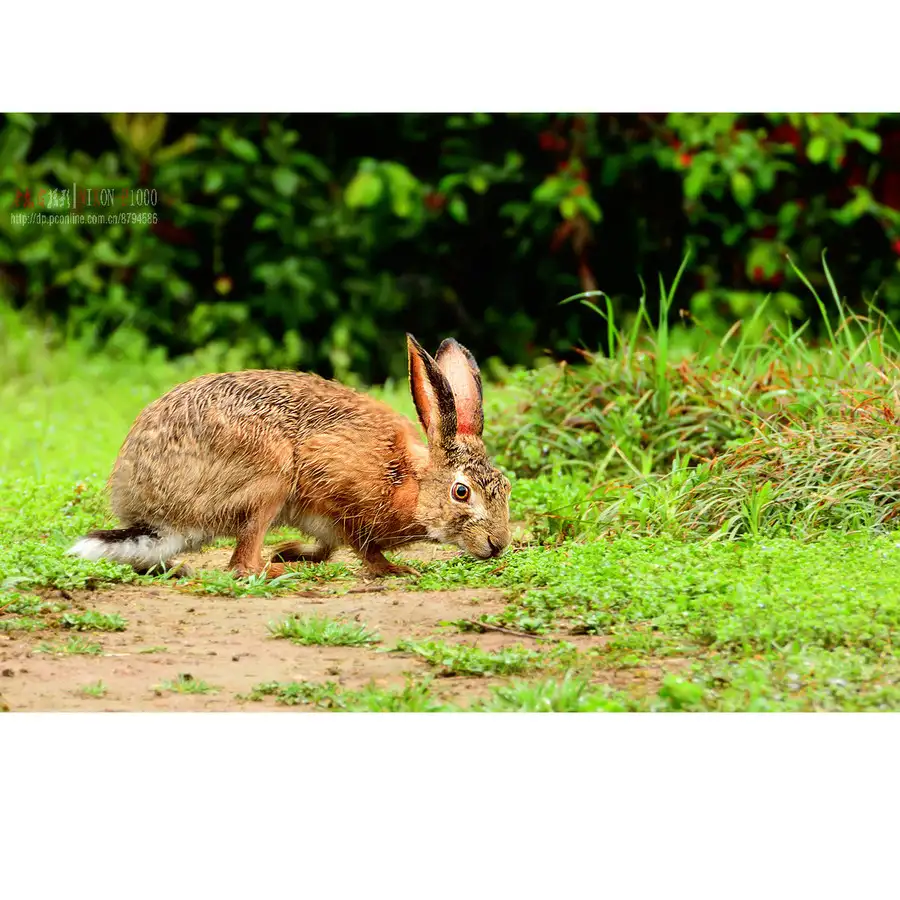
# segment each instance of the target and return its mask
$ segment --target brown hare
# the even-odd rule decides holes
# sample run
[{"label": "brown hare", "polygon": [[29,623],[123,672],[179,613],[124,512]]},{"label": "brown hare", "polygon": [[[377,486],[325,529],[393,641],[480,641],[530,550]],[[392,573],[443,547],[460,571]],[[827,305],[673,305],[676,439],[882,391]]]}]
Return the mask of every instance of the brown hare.
[{"label": "brown hare", "polygon": [[[221,535],[237,538],[230,566],[237,574],[283,574],[285,562],[326,561],[338,546],[350,545],[372,575],[415,573],[410,567],[389,562],[383,551],[423,540],[454,544],[482,560],[501,554],[510,542],[509,511],[510,481],[489,462],[482,440],[483,416],[481,373],[471,353],[453,339],[443,341],[434,359],[407,334],[410,389],[427,441],[426,447],[412,423],[379,400],[311,374],[265,370],[206,375],[176,387],[141,411],[125,440],[109,480],[112,508],[122,527],[93,532],[79,540],[69,552],[91,560],[103,558],[132,565],[138,571],[170,568],[176,553],[198,549]],[[267,530],[285,524],[318,538],[318,545],[306,551],[298,542],[281,545],[267,567],[261,554]]]}]

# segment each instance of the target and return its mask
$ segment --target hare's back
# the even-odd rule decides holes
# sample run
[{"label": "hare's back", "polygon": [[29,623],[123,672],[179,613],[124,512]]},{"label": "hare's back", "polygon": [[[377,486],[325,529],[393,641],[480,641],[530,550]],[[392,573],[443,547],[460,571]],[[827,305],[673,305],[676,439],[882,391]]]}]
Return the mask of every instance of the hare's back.
[{"label": "hare's back", "polygon": [[316,430],[361,414],[383,404],[346,386],[309,373],[267,370],[249,370],[238,372],[204,375],[175,387],[144,410],[157,418],[163,417],[187,424],[202,424],[204,413],[212,410],[228,416],[261,418],[288,425],[309,427]]},{"label": "hare's back", "polygon": [[202,512],[240,504],[245,493],[251,495],[260,484],[293,477],[296,450],[310,438],[338,428],[365,431],[381,431],[396,414],[378,401],[339,384],[306,373],[252,370],[242,372],[205,375],[176,387],[150,405],[138,416],[122,447],[110,479],[114,511],[124,520],[172,521],[177,518],[192,522],[202,518]]}]

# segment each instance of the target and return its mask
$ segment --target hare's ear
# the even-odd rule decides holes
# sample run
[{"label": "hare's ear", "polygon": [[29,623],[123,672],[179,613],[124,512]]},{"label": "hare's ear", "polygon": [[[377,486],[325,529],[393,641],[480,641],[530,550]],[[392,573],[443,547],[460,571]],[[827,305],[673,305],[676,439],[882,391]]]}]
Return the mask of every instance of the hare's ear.
[{"label": "hare's ear", "polygon": [[484,420],[482,383],[479,368],[472,354],[454,339],[448,338],[440,345],[435,358],[438,367],[448,381],[454,397],[456,410],[457,430],[458,434],[470,434],[480,437],[483,432]]},{"label": "hare's ear", "polygon": [[452,441],[457,432],[457,416],[453,392],[448,382],[435,361],[419,344],[411,334],[407,334],[410,390],[418,415],[427,437],[429,445]]}]

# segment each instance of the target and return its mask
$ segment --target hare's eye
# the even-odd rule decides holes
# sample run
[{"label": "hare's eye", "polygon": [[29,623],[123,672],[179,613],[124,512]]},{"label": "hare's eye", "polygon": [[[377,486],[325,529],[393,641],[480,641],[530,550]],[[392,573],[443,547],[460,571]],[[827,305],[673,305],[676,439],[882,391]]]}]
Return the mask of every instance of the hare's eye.
[{"label": "hare's eye", "polygon": [[452,491],[452,495],[455,500],[462,502],[468,501],[470,494],[470,488],[462,482],[456,482],[453,486]]}]

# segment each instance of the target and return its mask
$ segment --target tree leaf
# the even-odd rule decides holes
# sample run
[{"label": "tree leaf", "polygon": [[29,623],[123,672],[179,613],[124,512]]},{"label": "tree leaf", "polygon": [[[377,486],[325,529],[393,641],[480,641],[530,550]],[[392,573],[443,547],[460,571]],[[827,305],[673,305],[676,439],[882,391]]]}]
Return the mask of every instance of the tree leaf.
[{"label": "tree leaf", "polygon": [[559,205],[559,211],[563,218],[568,220],[574,218],[578,212],[578,204],[576,198],[571,196],[567,196],[562,199]]},{"label": "tree leaf", "polygon": [[468,216],[467,205],[464,199],[458,195],[454,195],[450,200],[447,208],[450,215],[459,223],[464,224],[468,223]]},{"label": "tree leaf", "polygon": [[383,193],[384,186],[380,177],[371,171],[359,171],[347,186],[344,195],[346,204],[352,208],[369,208],[377,204]]},{"label": "tree leaf", "polygon": [[821,163],[826,157],[828,150],[829,143],[827,139],[821,135],[817,135],[812,138],[807,147],[807,155],[810,161],[814,163]]},{"label": "tree leaf", "polygon": [[300,177],[293,170],[283,167],[278,167],[273,172],[272,177],[273,185],[276,191],[283,196],[290,197],[295,193],[300,182]]},{"label": "tree leaf", "polygon": [[225,130],[222,136],[223,143],[227,150],[240,159],[249,163],[256,163],[259,159],[259,152],[256,146],[248,140],[244,138],[240,138]]},{"label": "tree leaf", "polygon": [[751,205],[754,199],[755,189],[752,181],[748,175],[742,171],[734,171],[731,176],[731,185],[732,193],[736,201],[741,207],[745,208]]},{"label": "tree leaf", "polygon": [[877,133],[866,131],[859,129],[850,129],[847,133],[848,137],[856,141],[872,154],[878,154],[881,149],[881,137]]}]

